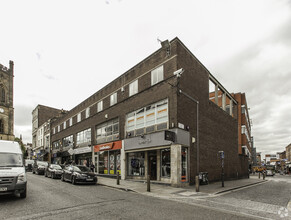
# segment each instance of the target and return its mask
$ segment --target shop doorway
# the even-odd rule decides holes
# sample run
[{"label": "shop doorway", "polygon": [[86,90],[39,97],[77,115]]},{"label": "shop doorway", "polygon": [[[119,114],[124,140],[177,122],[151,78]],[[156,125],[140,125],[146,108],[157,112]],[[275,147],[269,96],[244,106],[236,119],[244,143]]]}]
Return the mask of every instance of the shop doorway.
[{"label": "shop doorway", "polygon": [[150,179],[153,180],[157,180],[157,155],[156,151],[149,151],[148,154],[148,162],[149,166],[147,167],[149,167],[148,172],[150,176]]}]

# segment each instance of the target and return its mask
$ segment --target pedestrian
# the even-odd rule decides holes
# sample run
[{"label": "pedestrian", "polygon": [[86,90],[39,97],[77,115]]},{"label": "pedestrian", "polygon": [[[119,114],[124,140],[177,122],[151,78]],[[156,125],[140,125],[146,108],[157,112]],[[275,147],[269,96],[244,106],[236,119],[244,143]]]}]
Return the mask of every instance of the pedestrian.
[{"label": "pedestrian", "polygon": [[90,167],[90,168],[92,172],[94,172],[95,166],[92,161]]},{"label": "pedestrian", "polygon": [[83,165],[86,166],[87,166],[87,162],[86,158],[83,162]]}]

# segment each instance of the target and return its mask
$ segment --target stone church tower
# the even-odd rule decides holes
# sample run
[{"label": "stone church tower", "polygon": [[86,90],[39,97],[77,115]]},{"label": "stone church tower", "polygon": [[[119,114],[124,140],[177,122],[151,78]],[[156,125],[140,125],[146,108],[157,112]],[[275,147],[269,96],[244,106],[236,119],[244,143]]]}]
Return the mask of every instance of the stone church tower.
[{"label": "stone church tower", "polygon": [[5,140],[14,140],[14,116],[13,97],[13,93],[14,69],[14,65],[13,61],[9,61],[9,68],[6,67],[0,64],[0,139]]}]

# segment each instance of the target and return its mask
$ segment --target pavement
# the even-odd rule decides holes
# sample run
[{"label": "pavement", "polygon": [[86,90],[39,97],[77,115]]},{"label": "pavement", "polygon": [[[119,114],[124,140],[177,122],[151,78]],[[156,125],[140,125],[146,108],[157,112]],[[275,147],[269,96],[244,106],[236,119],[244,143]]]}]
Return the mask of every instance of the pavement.
[{"label": "pavement", "polygon": [[221,182],[214,182],[207,185],[200,185],[199,192],[196,192],[195,184],[187,187],[178,188],[163,184],[157,184],[157,182],[151,182],[150,187],[150,192],[147,191],[147,185],[146,181],[121,180],[119,185],[117,185],[117,179],[99,176],[98,177],[98,184],[101,185],[117,189],[126,191],[130,191],[146,195],[157,197],[172,197],[177,195],[186,197],[191,196],[200,197],[211,196],[230,191],[236,190],[241,188],[263,183],[264,182],[268,181],[267,179],[263,180],[262,176],[259,180],[258,175],[250,175],[250,178],[234,180],[225,181],[223,188]]}]

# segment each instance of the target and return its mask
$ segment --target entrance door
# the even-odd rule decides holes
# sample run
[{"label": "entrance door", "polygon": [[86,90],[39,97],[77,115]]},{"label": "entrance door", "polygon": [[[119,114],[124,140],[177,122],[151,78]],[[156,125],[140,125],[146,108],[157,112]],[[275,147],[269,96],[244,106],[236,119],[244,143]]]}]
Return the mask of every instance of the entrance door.
[{"label": "entrance door", "polygon": [[148,170],[150,177],[151,180],[157,180],[157,158],[156,151],[149,151],[148,154],[148,160],[149,168]]}]

